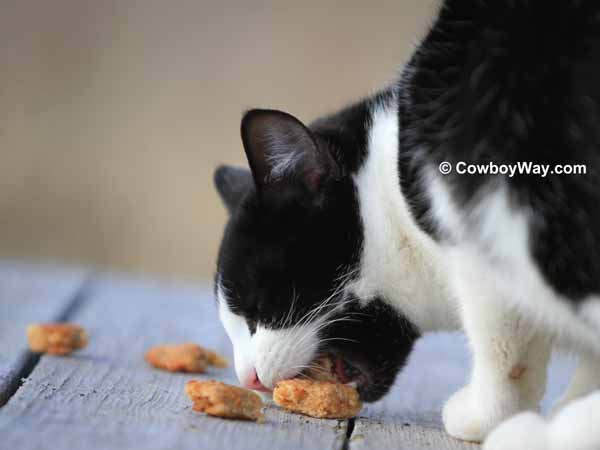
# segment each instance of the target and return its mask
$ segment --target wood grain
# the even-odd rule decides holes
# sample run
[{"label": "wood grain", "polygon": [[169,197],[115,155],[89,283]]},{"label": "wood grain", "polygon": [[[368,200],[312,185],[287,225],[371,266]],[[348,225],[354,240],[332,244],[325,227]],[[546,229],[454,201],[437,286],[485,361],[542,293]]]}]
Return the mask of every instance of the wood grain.
[{"label": "wood grain", "polygon": [[[43,356],[28,379],[0,411],[0,432],[3,448],[47,449],[49,441],[56,450],[141,448],[148,449],[305,449],[429,449],[454,450],[475,449],[479,446],[454,440],[444,433],[440,418],[442,406],[447,397],[464,383],[468,377],[469,357],[464,336],[457,334],[434,334],[420,340],[391,392],[384,400],[366,407],[355,421],[350,440],[346,443],[347,421],[321,420],[285,413],[273,406],[266,407],[267,423],[260,424],[211,418],[194,412],[182,389],[186,381],[193,378],[214,378],[236,384],[232,366],[225,370],[212,369],[201,376],[168,373],[151,368],[144,362],[143,355],[150,346],[161,343],[195,342],[218,351],[231,359],[231,346],[217,318],[212,292],[207,289],[140,278],[136,279],[105,276],[86,284],[84,299],[78,308],[72,309],[72,297],[82,289],[83,273],[0,264],[0,369],[9,370],[26,350],[24,326],[31,321],[50,320],[65,315],[65,308],[69,309],[69,320],[83,325],[90,333],[90,346],[68,357]],[[573,364],[570,359],[558,358],[552,363],[548,393],[543,403],[545,410],[567,383]]]},{"label": "wood grain", "polygon": [[356,421],[350,445],[353,450],[372,448],[398,450],[402,449],[419,450],[423,449],[462,450],[478,448],[479,446],[458,441],[445,434],[441,421],[441,409],[446,398],[464,383],[468,372],[469,358],[463,336],[456,334],[440,333],[426,336],[417,342],[406,366],[398,378],[390,393],[383,400],[367,407]]},{"label": "wood grain", "polygon": [[44,449],[51,440],[53,449],[93,448],[98,449],[140,448],[148,449],[203,448],[214,450],[303,448],[338,449],[342,447],[346,431],[346,421],[320,420],[284,413],[272,406],[266,409],[267,422],[260,424],[211,418],[193,411],[183,389],[186,381],[192,378],[212,378],[236,382],[232,369],[222,370],[215,369],[201,376],[168,373],[148,367],[143,358],[144,352],[153,344],[173,342],[197,342],[231,357],[230,345],[218,321],[211,291],[191,287],[177,286],[141,279],[132,281],[112,277],[99,280],[93,284],[86,304],[73,319],[88,329],[91,344],[81,352],[62,358],[44,356],[27,381],[0,413],[0,432],[5,448]]},{"label": "wood grain", "polygon": [[34,322],[59,320],[69,308],[75,296],[84,283],[85,273],[80,270],[59,269],[46,266],[34,266],[5,261],[0,261],[0,406],[4,404],[13,390],[24,367],[29,364],[33,354],[29,354],[25,329],[28,324]]},{"label": "wood grain", "polygon": [[[393,389],[383,400],[364,409],[361,417],[357,418],[350,442],[350,449],[359,450],[370,448],[384,449],[408,449],[412,450],[431,449],[449,450],[460,449],[476,449],[480,446],[455,440],[444,433],[441,418],[441,413],[444,402],[451,394],[466,383],[469,373],[470,359],[465,337],[458,333],[433,333],[419,340],[405,368],[398,378]],[[564,390],[574,366],[572,359],[565,356],[558,356],[553,358],[549,371],[549,379],[547,393],[542,403],[542,410],[547,411],[553,400]]]}]

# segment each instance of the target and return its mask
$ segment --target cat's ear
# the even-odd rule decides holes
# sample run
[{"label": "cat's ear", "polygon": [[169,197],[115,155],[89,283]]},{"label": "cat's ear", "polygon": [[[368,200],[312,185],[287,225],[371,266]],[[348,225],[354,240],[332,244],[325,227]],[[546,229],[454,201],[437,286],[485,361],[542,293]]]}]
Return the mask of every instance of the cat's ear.
[{"label": "cat's ear", "polygon": [[229,166],[224,165],[217,168],[214,173],[214,183],[229,213],[232,214],[238,207],[246,193],[253,187],[253,180],[251,172],[247,169],[239,167]]},{"label": "cat's ear", "polygon": [[311,193],[317,193],[327,178],[337,175],[338,167],[328,149],[319,147],[312,133],[300,120],[289,114],[281,111],[273,110],[254,109],[247,112],[242,119],[241,132],[244,147],[257,188],[260,192],[271,187],[281,188],[287,186],[296,186],[301,185]]}]

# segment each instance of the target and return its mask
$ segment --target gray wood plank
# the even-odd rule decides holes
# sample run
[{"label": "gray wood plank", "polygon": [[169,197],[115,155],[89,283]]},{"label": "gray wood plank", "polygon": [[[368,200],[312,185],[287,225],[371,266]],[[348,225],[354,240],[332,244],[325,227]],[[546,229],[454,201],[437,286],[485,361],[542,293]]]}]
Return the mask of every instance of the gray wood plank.
[{"label": "gray wood plank", "polygon": [[27,325],[33,322],[58,320],[69,306],[75,295],[84,283],[85,274],[82,270],[61,268],[49,266],[0,261],[0,406],[4,404],[18,381],[19,375],[30,359],[25,331]]},{"label": "gray wood plank", "polygon": [[81,352],[62,358],[44,356],[27,381],[0,413],[0,433],[4,448],[44,449],[50,441],[54,449],[92,448],[113,450],[122,448],[169,449],[205,448],[210,450],[261,449],[298,449],[302,448],[337,449],[342,447],[346,431],[346,421],[319,420],[281,412],[275,407],[267,407],[267,423],[260,424],[211,418],[194,412],[183,390],[186,381],[193,378],[213,378],[236,383],[232,367],[224,371],[215,370],[201,376],[167,373],[148,367],[143,359],[144,352],[155,343],[195,341],[231,357],[231,348],[218,320],[211,290],[191,286],[171,285],[142,279],[130,280],[107,277],[93,284],[87,302],[72,319],[86,327],[90,334],[90,345]]},{"label": "gray wood plank", "polygon": [[[416,450],[427,449],[476,449],[477,445],[461,442],[453,439],[444,433],[441,421],[441,410],[446,399],[466,382],[470,365],[470,359],[465,336],[457,333],[438,333],[429,335],[418,341],[414,351],[390,394],[381,401],[368,406],[356,420],[349,449],[356,450],[370,448],[399,450],[404,449]],[[553,357],[550,368],[547,394],[542,403],[542,409],[546,412],[551,403],[565,388],[574,365],[571,359],[563,356]]]},{"label": "gray wood plank", "polygon": [[479,449],[479,445],[459,441],[447,436],[442,430],[412,423],[398,423],[385,420],[379,421],[361,421],[355,425],[354,431],[349,443],[349,449],[372,449],[383,450],[387,449],[402,450],[456,450]]}]

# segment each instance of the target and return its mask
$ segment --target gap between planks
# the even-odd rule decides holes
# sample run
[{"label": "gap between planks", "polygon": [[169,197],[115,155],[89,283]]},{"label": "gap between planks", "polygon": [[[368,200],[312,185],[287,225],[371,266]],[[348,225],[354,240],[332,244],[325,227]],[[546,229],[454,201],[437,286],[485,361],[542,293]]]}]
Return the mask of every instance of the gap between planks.
[{"label": "gap between planks", "polygon": [[108,450],[144,447],[150,450],[163,450],[167,448],[197,448],[255,450],[267,448],[283,448],[299,450],[305,448],[340,450],[346,441],[348,420],[320,420],[286,413],[269,405],[266,410],[267,422],[259,427],[251,423],[215,419],[193,412],[183,392],[185,383],[191,377],[203,379],[217,376],[221,381],[235,383],[235,375],[231,367],[222,372],[208,372],[204,375],[171,374],[148,367],[142,356],[150,346],[159,343],[197,341],[231,359],[233,350],[219,323],[211,291],[194,286],[167,284],[149,280],[114,277],[96,277],[91,297],[71,319],[90,331],[90,345],[73,356],[62,358],[43,357],[24,385],[16,394],[0,416],[0,430],[5,448],[44,449],[48,440],[53,439],[53,448],[66,450],[94,444],[96,450]]},{"label": "gap between planks", "polygon": [[346,428],[346,434],[345,439],[341,448],[341,450],[350,450],[350,443],[353,436],[353,434],[355,426],[355,418],[351,418],[347,421]]},{"label": "gap between planks", "polygon": [[[20,359],[17,365],[18,368],[8,385],[0,400],[0,409],[6,405],[22,386],[24,382],[34,370],[41,358],[42,354],[31,352],[30,350],[26,350]],[[89,298],[93,283],[93,275],[88,275],[81,283],[64,308],[53,321],[56,322],[66,322],[77,313],[77,312],[83,305],[86,299]]]}]

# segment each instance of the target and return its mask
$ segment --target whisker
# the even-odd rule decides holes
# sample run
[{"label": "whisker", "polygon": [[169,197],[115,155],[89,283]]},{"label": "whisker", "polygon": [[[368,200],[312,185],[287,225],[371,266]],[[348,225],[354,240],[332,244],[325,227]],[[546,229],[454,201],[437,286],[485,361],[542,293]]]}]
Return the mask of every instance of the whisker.
[{"label": "whisker", "polygon": [[342,316],[337,318],[330,319],[319,324],[314,328],[309,330],[305,333],[294,343],[294,349],[303,345],[306,340],[316,334],[318,335],[321,330],[334,323],[341,322],[358,322],[358,320],[347,317]]},{"label": "whisker", "polygon": [[286,327],[291,321],[292,318],[296,300],[297,300],[297,296],[295,288],[295,285],[292,285],[292,302],[287,314],[284,319],[282,326],[282,327]]},{"label": "whisker", "polygon": [[335,337],[331,338],[328,338],[322,339],[321,338],[320,343],[323,343],[331,341],[343,341],[357,343],[361,341],[357,341],[359,340],[348,338],[342,338]]},{"label": "whisker", "polygon": [[[292,336],[296,338],[292,347],[292,351],[300,350],[310,337],[320,333],[325,327],[335,323],[345,321],[350,322],[359,320],[351,317],[354,313],[341,317],[335,317],[336,314],[345,309],[348,304],[355,302],[352,298],[345,295],[344,291],[349,281],[359,270],[358,266],[349,268],[341,266],[339,270],[345,270],[335,280],[337,284],[335,288],[328,296],[314,307],[307,310],[303,314],[291,327],[289,331]],[[292,301],[290,308],[282,322],[282,326],[286,327],[292,322],[299,297],[293,285]],[[314,327],[304,330],[304,326],[315,321]],[[324,314],[320,314],[320,313],[325,310]],[[337,338],[341,340],[344,338]]]}]

